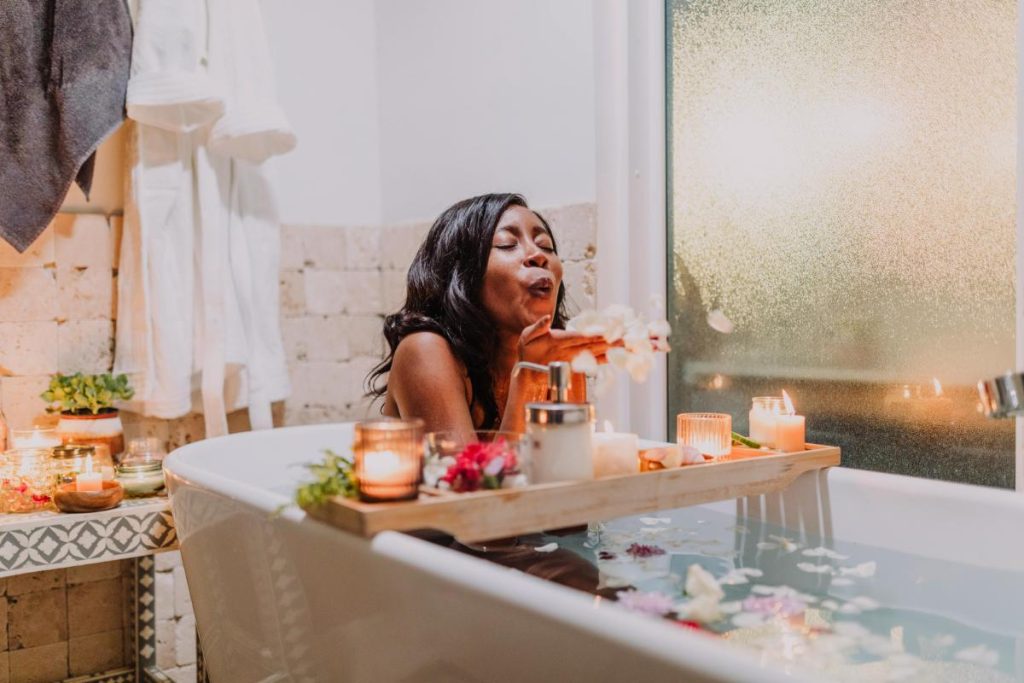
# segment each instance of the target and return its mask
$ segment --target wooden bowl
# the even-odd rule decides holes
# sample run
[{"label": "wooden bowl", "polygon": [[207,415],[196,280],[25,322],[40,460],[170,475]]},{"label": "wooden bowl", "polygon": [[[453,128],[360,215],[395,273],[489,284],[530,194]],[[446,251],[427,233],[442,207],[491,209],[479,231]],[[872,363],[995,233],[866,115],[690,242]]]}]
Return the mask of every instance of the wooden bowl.
[{"label": "wooden bowl", "polygon": [[64,484],[58,487],[54,495],[54,501],[58,509],[62,512],[76,513],[81,512],[92,512],[114,508],[120,503],[124,496],[124,489],[120,483],[110,480],[102,481],[103,490],[93,492],[76,492],[74,483]]}]

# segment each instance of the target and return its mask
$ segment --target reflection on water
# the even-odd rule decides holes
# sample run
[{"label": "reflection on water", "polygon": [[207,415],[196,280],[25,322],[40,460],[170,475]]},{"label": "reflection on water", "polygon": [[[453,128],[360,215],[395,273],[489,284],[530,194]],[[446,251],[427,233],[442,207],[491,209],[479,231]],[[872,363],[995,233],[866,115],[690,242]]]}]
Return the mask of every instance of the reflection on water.
[{"label": "reflection on water", "polygon": [[598,540],[584,532],[540,539],[541,543],[555,542],[592,564],[599,572],[601,589],[625,591],[636,609],[675,618],[686,612],[685,579],[691,565],[700,565],[716,578],[724,591],[721,618],[699,626],[742,646],[757,650],[764,664],[787,669],[810,668],[812,674],[838,680],[969,681],[1024,681],[1024,595],[1022,574],[936,560],[835,539],[805,530],[802,534],[769,522],[697,508],[688,508],[646,516],[625,518],[606,523]]}]

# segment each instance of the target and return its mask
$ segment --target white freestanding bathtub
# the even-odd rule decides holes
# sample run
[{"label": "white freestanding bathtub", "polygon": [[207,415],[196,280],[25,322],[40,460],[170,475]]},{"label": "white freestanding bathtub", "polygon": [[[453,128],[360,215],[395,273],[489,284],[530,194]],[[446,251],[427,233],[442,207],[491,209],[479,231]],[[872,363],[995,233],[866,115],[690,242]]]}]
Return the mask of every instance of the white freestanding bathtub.
[{"label": "white freestanding bathtub", "polygon": [[[384,533],[367,542],[310,519],[293,507],[275,515],[307,472],[300,465],[318,459],[323,448],[345,449],[351,440],[351,425],[324,425],[239,434],[192,444],[175,451],[166,461],[172,504],[201,641],[212,681],[219,683],[238,681],[760,681],[821,679],[810,672],[779,668],[730,643],[656,619],[635,614],[604,600],[399,533]],[[1016,635],[1017,657],[1011,675],[1024,681],[1024,544],[1019,543],[1024,521],[1024,497],[1008,492],[838,468],[803,477],[782,493],[704,506],[708,511],[765,520],[785,526],[790,537],[825,535],[853,543],[956,564],[965,590],[949,591],[949,581],[932,582],[913,575],[888,577],[895,603],[926,611],[945,604],[977,627]]]}]

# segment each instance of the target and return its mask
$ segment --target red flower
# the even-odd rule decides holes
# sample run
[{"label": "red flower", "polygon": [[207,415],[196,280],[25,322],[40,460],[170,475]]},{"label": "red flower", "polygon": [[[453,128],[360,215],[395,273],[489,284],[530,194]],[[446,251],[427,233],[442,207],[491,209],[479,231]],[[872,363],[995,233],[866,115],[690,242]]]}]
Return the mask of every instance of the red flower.
[{"label": "red flower", "polygon": [[643,544],[633,543],[626,549],[626,553],[636,558],[644,558],[663,555],[665,554],[665,550],[657,546]]},{"label": "red flower", "polygon": [[499,488],[504,477],[508,472],[515,471],[517,464],[514,450],[510,448],[504,439],[500,438],[490,443],[475,442],[467,445],[461,453],[456,457],[456,461],[440,479],[449,484],[453,491],[462,492],[476,491],[481,487],[491,489]]}]

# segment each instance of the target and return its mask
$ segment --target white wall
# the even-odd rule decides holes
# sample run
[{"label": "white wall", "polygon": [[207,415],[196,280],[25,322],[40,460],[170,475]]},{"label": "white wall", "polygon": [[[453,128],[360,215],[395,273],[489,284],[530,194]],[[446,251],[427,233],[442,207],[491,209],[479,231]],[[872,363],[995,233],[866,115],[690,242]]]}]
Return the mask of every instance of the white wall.
[{"label": "white wall", "polygon": [[372,224],[380,222],[380,169],[374,0],[263,0],[267,31],[276,68],[275,76],[279,99],[299,139],[295,151],[274,161],[278,204],[283,224]]},{"label": "white wall", "polygon": [[432,217],[458,199],[490,191],[520,191],[536,206],[594,200],[594,90],[591,0],[430,0],[380,0],[376,3],[381,135],[383,218],[388,222]]},{"label": "white wall", "polygon": [[263,0],[280,98],[300,141],[295,152],[277,161],[278,199],[284,224],[365,224],[430,219],[456,200],[487,191],[520,191],[537,207],[594,201],[594,86],[591,0],[429,0],[306,0],[300,4],[283,0]]}]

